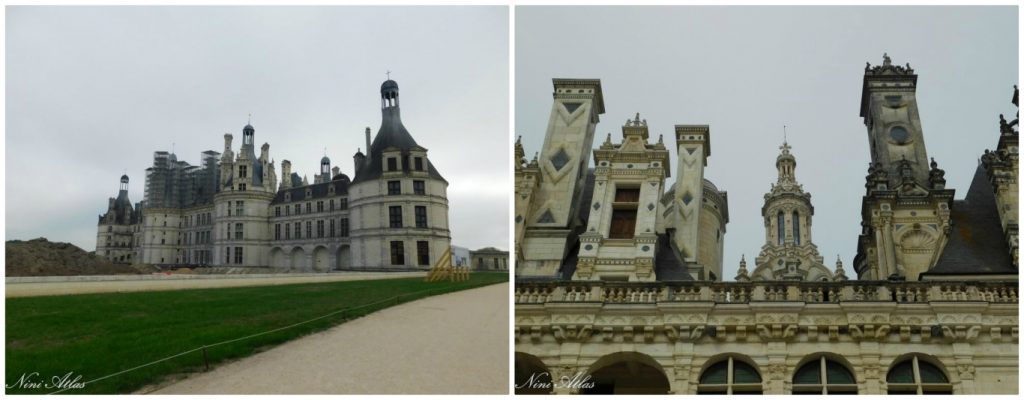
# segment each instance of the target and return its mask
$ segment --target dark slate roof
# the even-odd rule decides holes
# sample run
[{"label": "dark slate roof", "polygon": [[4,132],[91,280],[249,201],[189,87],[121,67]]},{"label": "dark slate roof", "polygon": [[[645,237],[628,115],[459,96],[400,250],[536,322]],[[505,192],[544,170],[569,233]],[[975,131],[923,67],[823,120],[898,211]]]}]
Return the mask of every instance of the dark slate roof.
[{"label": "dark slate roof", "polygon": [[[329,196],[328,191],[329,186],[333,185],[335,189],[335,195],[345,195],[347,192],[349,181],[346,176],[344,178],[322,183],[315,184],[307,186],[294,187],[289,189],[278,191],[271,204],[276,204],[285,203],[285,193],[290,192],[292,202],[326,197]],[[306,193],[307,188],[311,189],[311,197],[307,198]]]},{"label": "dark slate roof", "polygon": [[970,187],[964,200],[954,200],[951,212],[951,221],[952,227],[949,239],[935,267],[928,271],[925,275],[1003,274],[1017,274],[1017,270],[1013,268],[1008,246],[1004,236],[992,188],[983,166],[979,164]]},{"label": "dark slate roof", "polygon": [[[382,175],[382,152],[386,149],[394,148],[406,152],[413,149],[422,149],[403,125],[400,118],[400,110],[398,106],[394,106],[382,109],[382,124],[369,149],[369,157],[362,167],[356,173],[353,183],[361,182],[378,178]],[[447,182],[427,158],[427,168],[430,177]],[[404,166],[408,172],[409,166]]]},{"label": "dark slate roof", "polygon": [[658,234],[656,247],[655,270],[656,280],[661,281],[692,281],[693,279],[689,273],[686,264],[681,257],[681,251],[668,234]]}]

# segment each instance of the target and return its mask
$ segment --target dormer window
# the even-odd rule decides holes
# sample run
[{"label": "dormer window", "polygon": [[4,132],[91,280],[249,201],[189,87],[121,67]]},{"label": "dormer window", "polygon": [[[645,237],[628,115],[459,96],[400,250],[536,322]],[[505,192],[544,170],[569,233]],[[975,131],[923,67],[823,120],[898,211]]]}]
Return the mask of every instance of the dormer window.
[{"label": "dormer window", "polygon": [[424,170],[422,157],[416,157],[414,160],[414,166],[416,171],[422,171]]},{"label": "dormer window", "polygon": [[390,171],[394,171],[398,170],[398,166],[397,165],[398,159],[395,157],[391,157],[387,158],[387,170]]},{"label": "dormer window", "polygon": [[247,176],[247,166],[243,165],[241,166],[239,166],[239,178],[246,178]]},{"label": "dormer window", "polygon": [[240,182],[238,191],[246,191],[246,185],[245,183],[241,183]]}]

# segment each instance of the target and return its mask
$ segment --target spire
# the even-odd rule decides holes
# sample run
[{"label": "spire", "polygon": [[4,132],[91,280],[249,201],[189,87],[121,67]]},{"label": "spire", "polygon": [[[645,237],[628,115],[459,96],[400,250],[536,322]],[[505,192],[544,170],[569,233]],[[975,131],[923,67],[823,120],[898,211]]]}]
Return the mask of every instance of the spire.
[{"label": "spire", "polygon": [[836,266],[834,276],[834,281],[844,281],[848,280],[843,269],[843,265],[841,260],[838,254],[837,255]]},{"label": "spire", "polygon": [[751,280],[748,274],[745,258],[745,254],[741,256],[741,261],[740,261],[738,273],[735,279],[738,282],[748,282]]}]

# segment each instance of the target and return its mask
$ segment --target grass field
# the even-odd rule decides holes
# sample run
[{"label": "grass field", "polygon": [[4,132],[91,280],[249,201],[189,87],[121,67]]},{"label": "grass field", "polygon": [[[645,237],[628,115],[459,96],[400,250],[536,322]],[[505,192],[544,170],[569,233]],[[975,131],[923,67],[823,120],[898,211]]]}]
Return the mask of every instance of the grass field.
[{"label": "grass field", "polygon": [[[261,349],[293,339],[387,307],[424,297],[507,281],[508,273],[473,273],[467,282],[426,283],[420,278],[336,282],[253,287],[17,298],[6,299],[6,393],[11,394],[44,394],[58,389],[13,387],[25,374],[29,381],[50,383],[53,376],[61,377],[70,372],[85,382],[193,349],[290,325],[339,310],[362,306],[324,319],[268,334],[209,348],[205,355],[211,364],[248,355]],[[67,394],[128,393],[174,374],[204,370],[203,351],[196,352],[63,392]]]}]

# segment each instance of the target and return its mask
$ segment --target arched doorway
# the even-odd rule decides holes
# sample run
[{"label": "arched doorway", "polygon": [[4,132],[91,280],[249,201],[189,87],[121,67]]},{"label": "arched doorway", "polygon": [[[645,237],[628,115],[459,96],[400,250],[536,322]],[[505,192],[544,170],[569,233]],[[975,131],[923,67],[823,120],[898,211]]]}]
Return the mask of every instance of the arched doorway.
[{"label": "arched doorway", "polygon": [[304,250],[300,247],[294,247],[291,252],[290,263],[290,268],[300,270],[308,269],[308,266],[306,264],[306,254]]},{"label": "arched doorway", "polygon": [[594,383],[593,387],[580,389],[580,394],[667,394],[670,389],[669,381],[662,368],[654,359],[645,354],[634,352],[620,352],[603,356],[589,368],[590,381]]},{"label": "arched doorway", "polygon": [[553,378],[550,372],[541,360],[537,357],[527,353],[515,352],[515,374],[513,387],[515,395],[526,394],[550,394],[553,390]]},{"label": "arched doorway", "polygon": [[288,267],[288,262],[283,250],[278,247],[276,247],[271,250],[270,255],[270,267],[282,269]]},{"label": "arched doorway", "polygon": [[326,272],[329,268],[329,253],[326,247],[319,246],[314,249],[313,254],[313,269],[318,272]]},{"label": "arched doorway", "polygon": [[343,245],[338,248],[336,255],[336,269],[345,269],[351,267],[351,260],[350,249],[348,245]]}]

